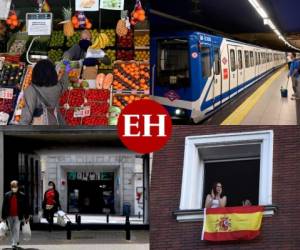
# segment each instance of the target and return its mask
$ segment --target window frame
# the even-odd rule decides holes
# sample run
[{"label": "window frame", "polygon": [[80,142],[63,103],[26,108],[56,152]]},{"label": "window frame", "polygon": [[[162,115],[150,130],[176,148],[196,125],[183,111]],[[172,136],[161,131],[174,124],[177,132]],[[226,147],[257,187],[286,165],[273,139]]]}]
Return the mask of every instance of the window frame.
[{"label": "window frame", "polygon": [[[236,133],[221,134],[185,137],[185,146],[183,170],[180,204],[178,212],[175,213],[177,220],[182,222],[191,221],[198,221],[203,219],[203,213],[199,212],[203,210],[204,184],[204,169],[205,163],[201,159],[198,151],[201,146],[232,145],[236,143],[255,143],[259,142],[261,146],[260,156],[260,160],[259,201],[259,205],[263,206],[272,207],[272,194],[273,184],[272,180],[273,176],[273,148],[274,134],[273,130],[269,130],[265,131],[260,131]],[[274,215],[274,210],[264,212],[267,215]]]},{"label": "window frame", "polygon": [[[234,49],[230,49],[230,68],[231,72],[235,72],[237,68],[236,67],[236,54]],[[234,58],[233,56],[234,62],[232,59],[232,51],[233,53],[233,54]]]},{"label": "window frame", "polygon": [[[211,47],[207,45],[203,45],[201,48],[200,52],[200,56],[201,70],[202,78],[205,79],[210,78],[212,75],[212,70],[210,69],[212,69],[211,65],[212,67],[211,54]],[[204,72],[204,62],[203,64],[204,55],[206,56],[208,54],[209,62],[209,75],[203,74]],[[204,48],[205,49],[208,49],[208,53],[207,52],[203,53]]]}]

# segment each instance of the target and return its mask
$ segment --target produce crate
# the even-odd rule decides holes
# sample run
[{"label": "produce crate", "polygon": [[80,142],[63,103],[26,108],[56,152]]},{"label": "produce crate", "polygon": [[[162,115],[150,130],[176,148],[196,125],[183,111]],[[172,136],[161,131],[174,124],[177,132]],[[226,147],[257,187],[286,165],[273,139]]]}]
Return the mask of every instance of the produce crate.
[{"label": "produce crate", "polygon": [[114,75],[113,90],[120,91],[142,91],[149,92],[150,72],[150,66],[148,61],[143,62],[131,61],[127,62],[121,61],[116,61],[114,65],[113,74]]},{"label": "produce crate", "polygon": [[112,105],[121,108],[119,109],[124,109],[127,105],[135,101],[136,101],[144,99],[149,99],[149,95],[133,94],[121,94],[115,93],[114,92],[113,97]]},{"label": "produce crate", "polygon": [[21,88],[21,92],[19,94],[17,99],[13,116],[11,120],[11,123],[14,124],[18,124],[21,119],[22,111],[25,106],[24,91],[31,85],[33,66],[28,64],[25,76],[22,82]]},{"label": "produce crate", "polygon": [[121,36],[123,37],[117,36],[117,48],[120,49],[133,49],[134,47],[134,34],[132,30],[133,29],[129,30],[126,36]]},{"label": "produce crate", "polygon": [[59,104],[61,113],[65,119],[66,123],[71,126],[77,126],[81,125],[90,126],[94,126],[107,125],[108,123],[109,100],[110,96],[110,91],[106,90],[91,89],[87,90],[83,89],[74,89],[65,91],[61,97]]}]

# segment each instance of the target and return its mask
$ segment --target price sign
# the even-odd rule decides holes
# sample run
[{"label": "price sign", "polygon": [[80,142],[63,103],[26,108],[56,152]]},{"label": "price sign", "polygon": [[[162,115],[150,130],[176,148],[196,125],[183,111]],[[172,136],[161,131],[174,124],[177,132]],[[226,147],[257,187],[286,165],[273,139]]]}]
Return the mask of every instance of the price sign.
[{"label": "price sign", "polygon": [[100,5],[100,9],[117,10],[123,10],[124,8],[124,0],[101,0]]},{"label": "price sign", "polygon": [[7,125],[8,123],[9,118],[9,114],[2,112],[0,112],[0,125]]},{"label": "price sign", "polygon": [[47,36],[51,35],[52,28],[52,24],[53,14],[51,13],[27,13],[26,16],[26,25],[27,31],[29,36]]},{"label": "price sign", "polygon": [[86,107],[81,107],[74,111],[74,118],[82,118],[90,116],[90,107],[88,106],[84,106]]},{"label": "price sign", "polygon": [[13,89],[7,88],[0,88],[0,98],[5,99],[13,99]]}]

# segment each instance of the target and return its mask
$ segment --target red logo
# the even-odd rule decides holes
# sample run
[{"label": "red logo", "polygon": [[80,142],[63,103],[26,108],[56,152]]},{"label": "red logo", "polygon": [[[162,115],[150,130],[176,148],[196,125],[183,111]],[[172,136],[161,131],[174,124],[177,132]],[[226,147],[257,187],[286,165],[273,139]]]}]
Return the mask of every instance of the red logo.
[{"label": "red logo", "polygon": [[226,65],[228,61],[225,56],[222,60],[223,64]]},{"label": "red logo", "polygon": [[181,98],[180,97],[174,90],[173,90],[168,91],[165,95],[165,97],[166,97],[171,101],[173,102],[174,101]]},{"label": "red logo", "polygon": [[118,126],[118,131],[119,137],[125,146],[129,149],[138,153],[145,154],[154,152],[159,150],[165,146],[171,135],[172,131],[172,122],[170,117],[167,111],[163,106],[156,102],[152,100],[140,100],[132,103],[126,106],[119,117]]}]

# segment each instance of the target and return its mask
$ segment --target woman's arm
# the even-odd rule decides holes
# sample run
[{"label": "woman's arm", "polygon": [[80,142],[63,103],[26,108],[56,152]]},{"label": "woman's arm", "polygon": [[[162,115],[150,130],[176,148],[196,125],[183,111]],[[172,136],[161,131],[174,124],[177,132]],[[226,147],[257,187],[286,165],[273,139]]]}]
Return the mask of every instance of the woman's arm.
[{"label": "woman's arm", "polygon": [[211,208],[213,199],[212,200],[212,196],[208,194],[206,198],[205,204],[205,208]]},{"label": "woman's arm", "polygon": [[19,123],[21,125],[29,125],[32,123],[34,111],[36,107],[37,97],[35,92],[32,86],[30,86],[25,90],[24,91],[24,95],[23,97],[25,101],[25,105],[23,109],[22,108],[21,119]]},{"label": "woman's arm", "polygon": [[227,201],[227,197],[225,196],[219,200],[220,202],[220,207],[226,207]]}]

